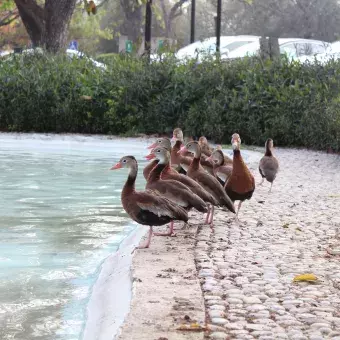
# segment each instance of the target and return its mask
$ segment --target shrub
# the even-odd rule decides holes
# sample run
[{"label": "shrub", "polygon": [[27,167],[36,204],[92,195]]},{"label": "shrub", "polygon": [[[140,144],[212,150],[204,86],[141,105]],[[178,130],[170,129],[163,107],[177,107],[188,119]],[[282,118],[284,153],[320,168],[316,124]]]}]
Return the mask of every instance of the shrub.
[{"label": "shrub", "polygon": [[0,129],[7,131],[66,132],[123,134],[144,133],[169,133],[175,126],[181,126],[185,132],[191,135],[205,135],[219,142],[229,142],[232,133],[239,132],[245,143],[262,145],[268,137],[272,137],[277,145],[300,146],[340,151],[340,62],[333,61],[325,66],[316,64],[304,65],[286,60],[275,62],[252,59],[224,62],[206,60],[199,64],[192,62],[180,64],[169,56],[162,61],[149,64],[144,60],[125,55],[118,55],[106,58],[108,70],[102,70],[86,60],[71,60],[63,56],[31,55],[20,56],[0,62]]}]

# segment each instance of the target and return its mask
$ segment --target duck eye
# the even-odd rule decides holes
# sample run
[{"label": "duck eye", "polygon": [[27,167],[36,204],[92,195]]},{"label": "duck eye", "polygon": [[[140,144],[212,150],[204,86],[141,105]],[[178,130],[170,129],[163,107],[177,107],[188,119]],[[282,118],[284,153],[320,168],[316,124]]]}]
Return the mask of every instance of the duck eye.
[{"label": "duck eye", "polygon": [[126,163],[126,159],[125,160],[124,158],[123,163]]}]

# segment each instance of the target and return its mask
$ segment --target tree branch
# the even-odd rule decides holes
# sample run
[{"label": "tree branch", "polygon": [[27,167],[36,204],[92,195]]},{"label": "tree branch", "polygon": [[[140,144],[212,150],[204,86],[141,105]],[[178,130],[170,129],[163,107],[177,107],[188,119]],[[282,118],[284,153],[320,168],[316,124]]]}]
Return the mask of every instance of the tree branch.
[{"label": "tree branch", "polygon": [[171,22],[174,18],[178,16],[179,15],[176,15],[178,10],[181,9],[181,8],[183,5],[184,4],[190,0],[180,0],[174,4],[171,9],[169,15],[169,21]]},{"label": "tree branch", "polygon": [[17,10],[12,10],[14,11],[8,11],[10,12],[6,14],[4,18],[0,19],[0,27],[8,25],[14,21],[19,17],[19,14]]},{"label": "tree branch", "polygon": [[44,8],[43,8],[37,4],[38,3],[34,0],[14,0],[19,11],[19,14],[22,7],[23,9],[23,6],[26,10],[27,11],[34,14],[34,16],[40,17],[40,19],[44,20]]}]

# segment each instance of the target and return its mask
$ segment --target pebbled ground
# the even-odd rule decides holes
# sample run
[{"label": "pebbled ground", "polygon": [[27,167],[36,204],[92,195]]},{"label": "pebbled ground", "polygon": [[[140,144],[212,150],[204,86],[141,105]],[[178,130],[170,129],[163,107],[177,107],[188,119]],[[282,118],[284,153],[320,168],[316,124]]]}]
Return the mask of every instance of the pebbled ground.
[{"label": "pebbled ground", "polygon": [[[324,339],[340,339],[340,256],[335,255],[340,248],[340,160],[338,156],[306,151],[285,149],[275,151],[280,163],[280,171],[274,184],[272,193],[268,194],[269,182],[257,187],[252,199],[243,204],[240,214],[241,226],[236,225],[232,219],[224,212],[217,213],[214,233],[206,227],[199,228],[195,253],[198,271],[210,323],[216,326],[216,331],[209,334],[211,339],[307,339],[313,340]],[[305,273],[314,273],[319,279],[316,283],[292,282],[294,276]],[[257,164],[249,165],[256,177],[256,183],[260,183],[260,177],[257,171]]]},{"label": "pebbled ground", "polygon": [[[340,340],[340,188],[340,157],[311,151],[287,149],[276,149],[275,153],[280,163],[280,171],[274,184],[272,193],[268,193],[269,183],[257,187],[251,200],[243,203],[240,214],[241,226],[237,225],[230,214],[221,210],[216,212],[214,230],[202,225],[187,231],[179,231],[178,238],[154,238],[150,250],[138,252],[134,260],[133,277],[144,277],[143,281],[136,285],[131,311],[124,326],[120,339],[201,339],[204,333],[179,332],[175,330],[185,315],[204,323],[206,328],[205,337],[213,339],[255,339],[268,340],[279,339],[310,340],[327,339]],[[303,282],[293,283],[294,276],[306,273],[314,273],[319,279],[314,283]],[[193,311],[175,311],[176,298],[185,299],[195,306]],[[258,184],[261,180],[257,168],[259,158],[249,164]],[[156,276],[172,266],[177,272],[167,273],[169,282]],[[202,214],[191,213],[191,222],[198,224],[202,222]],[[148,295],[160,303],[141,305]],[[174,249],[167,251],[163,250],[166,243]],[[190,272],[191,281],[183,279]],[[203,303],[205,307],[205,321]]]}]

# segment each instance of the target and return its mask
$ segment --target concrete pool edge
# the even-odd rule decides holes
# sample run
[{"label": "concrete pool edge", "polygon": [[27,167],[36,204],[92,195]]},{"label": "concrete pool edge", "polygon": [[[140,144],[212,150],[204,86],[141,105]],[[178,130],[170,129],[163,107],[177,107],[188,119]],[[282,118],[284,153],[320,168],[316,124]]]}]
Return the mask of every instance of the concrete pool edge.
[{"label": "concrete pool edge", "polygon": [[87,314],[82,340],[111,340],[115,338],[119,331],[130,308],[132,293],[131,268],[133,255],[131,253],[133,249],[140,241],[148,229],[142,226],[137,226],[121,243],[117,251],[106,258],[101,267],[99,276],[94,285],[91,294],[86,310]]}]

